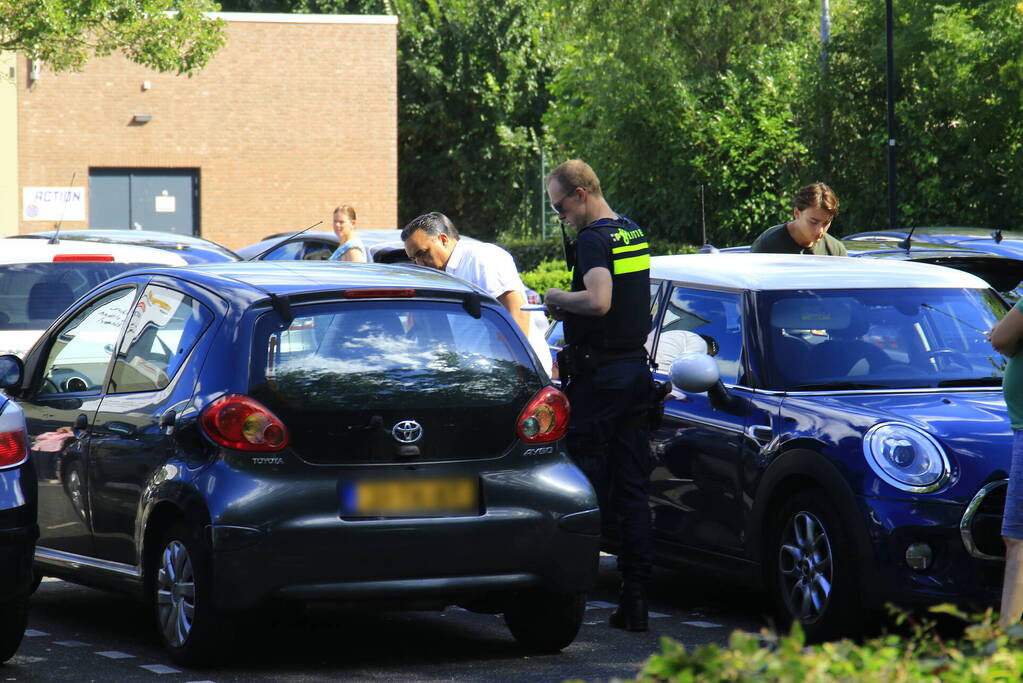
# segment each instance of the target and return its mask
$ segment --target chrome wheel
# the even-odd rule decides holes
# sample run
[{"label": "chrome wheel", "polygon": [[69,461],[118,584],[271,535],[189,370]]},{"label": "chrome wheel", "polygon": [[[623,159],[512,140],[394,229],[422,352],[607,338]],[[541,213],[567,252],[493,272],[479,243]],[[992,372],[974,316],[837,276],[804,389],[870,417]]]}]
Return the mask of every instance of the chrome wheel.
[{"label": "chrome wheel", "polygon": [[779,578],[782,584],[783,597],[790,613],[801,622],[807,623],[816,621],[827,610],[833,587],[833,567],[831,543],[826,529],[817,517],[807,511],[799,511],[790,518],[781,536],[778,557]]},{"label": "chrome wheel", "polygon": [[170,541],[163,550],[156,580],[156,598],[159,623],[167,643],[175,647],[183,647],[191,632],[196,611],[195,600],[195,578],[191,559],[185,545],[177,539]]}]

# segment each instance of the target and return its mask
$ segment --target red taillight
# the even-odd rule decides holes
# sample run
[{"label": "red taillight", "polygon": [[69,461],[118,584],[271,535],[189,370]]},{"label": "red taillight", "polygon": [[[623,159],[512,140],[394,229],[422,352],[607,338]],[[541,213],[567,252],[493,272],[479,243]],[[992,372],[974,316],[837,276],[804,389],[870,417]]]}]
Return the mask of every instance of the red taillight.
[{"label": "red taillight", "polygon": [[201,423],[207,435],[216,443],[230,449],[246,451],[278,451],[288,446],[289,436],[287,428],[271,411],[257,401],[244,395],[235,394],[222,397],[209,405],[201,414]]},{"label": "red taillight", "polygon": [[115,260],[113,255],[107,254],[56,254],[53,258],[53,262],[112,262]]},{"label": "red taillight", "polygon": [[528,443],[538,443],[552,441],[562,438],[567,430],[570,412],[570,407],[567,397],[561,392],[550,386],[546,386],[534,396],[520,414],[517,421],[517,432],[520,439]]},{"label": "red taillight", "polygon": [[24,432],[20,430],[10,432],[0,433],[0,468],[7,467],[19,464],[25,460],[27,456]]},{"label": "red taillight", "polygon": [[360,289],[346,290],[343,295],[346,298],[401,298],[414,297],[416,293],[416,289],[404,289],[377,288],[373,289]]}]

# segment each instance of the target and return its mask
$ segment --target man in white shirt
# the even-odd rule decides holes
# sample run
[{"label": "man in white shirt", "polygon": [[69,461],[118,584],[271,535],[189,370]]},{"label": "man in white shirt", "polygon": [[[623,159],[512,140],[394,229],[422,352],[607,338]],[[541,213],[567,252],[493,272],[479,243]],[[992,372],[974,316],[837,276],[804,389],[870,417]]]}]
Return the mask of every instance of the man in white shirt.
[{"label": "man in white shirt", "polygon": [[521,310],[526,303],[525,289],[511,254],[497,245],[466,239],[460,241],[458,231],[448,217],[438,212],[432,212],[413,219],[400,233],[409,258],[415,263],[447,272],[476,285],[501,302],[526,336],[548,374],[553,370],[550,351],[544,336],[548,322],[542,312]]}]

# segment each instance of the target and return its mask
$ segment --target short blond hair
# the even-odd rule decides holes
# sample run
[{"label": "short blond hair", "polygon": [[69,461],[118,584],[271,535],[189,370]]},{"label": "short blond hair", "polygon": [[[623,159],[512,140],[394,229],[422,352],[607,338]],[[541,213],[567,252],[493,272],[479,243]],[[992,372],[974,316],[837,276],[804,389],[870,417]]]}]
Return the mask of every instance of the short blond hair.
[{"label": "short blond hair", "polygon": [[349,205],[340,205],[335,208],[333,213],[336,215],[341,214],[347,215],[348,218],[353,222],[357,220],[355,211],[353,207]]},{"label": "short blond hair", "polygon": [[588,164],[578,159],[573,159],[562,163],[551,172],[548,177],[548,184],[555,179],[564,191],[570,192],[579,187],[586,189],[589,194],[601,197],[602,192],[599,178]]}]

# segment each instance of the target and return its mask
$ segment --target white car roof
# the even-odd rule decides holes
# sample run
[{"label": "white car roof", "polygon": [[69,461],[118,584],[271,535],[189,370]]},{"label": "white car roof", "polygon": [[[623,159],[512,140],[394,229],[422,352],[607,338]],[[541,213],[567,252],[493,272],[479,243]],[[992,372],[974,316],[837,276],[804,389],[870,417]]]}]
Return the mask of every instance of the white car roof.
[{"label": "white car roof", "polygon": [[986,289],[990,286],[979,277],[953,268],[914,262],[846,257],[778,254],[717,253],[658,256],[651,258],[651,277],[672,280],[690,284],[742,290],[843,289],[952,288]]},{"label": "white car roof", "polygon": [[156,264],[172,266],[186,265],[186,260],[179,255],[169,251],[144,246],[117,244],[103,244],[94,242],[62,240],[57,244],[51,244],[45,239],[4,239],[0,247],[0,264],[52,262],[55,255],[109,255],[113,257],[114,262]]}]

